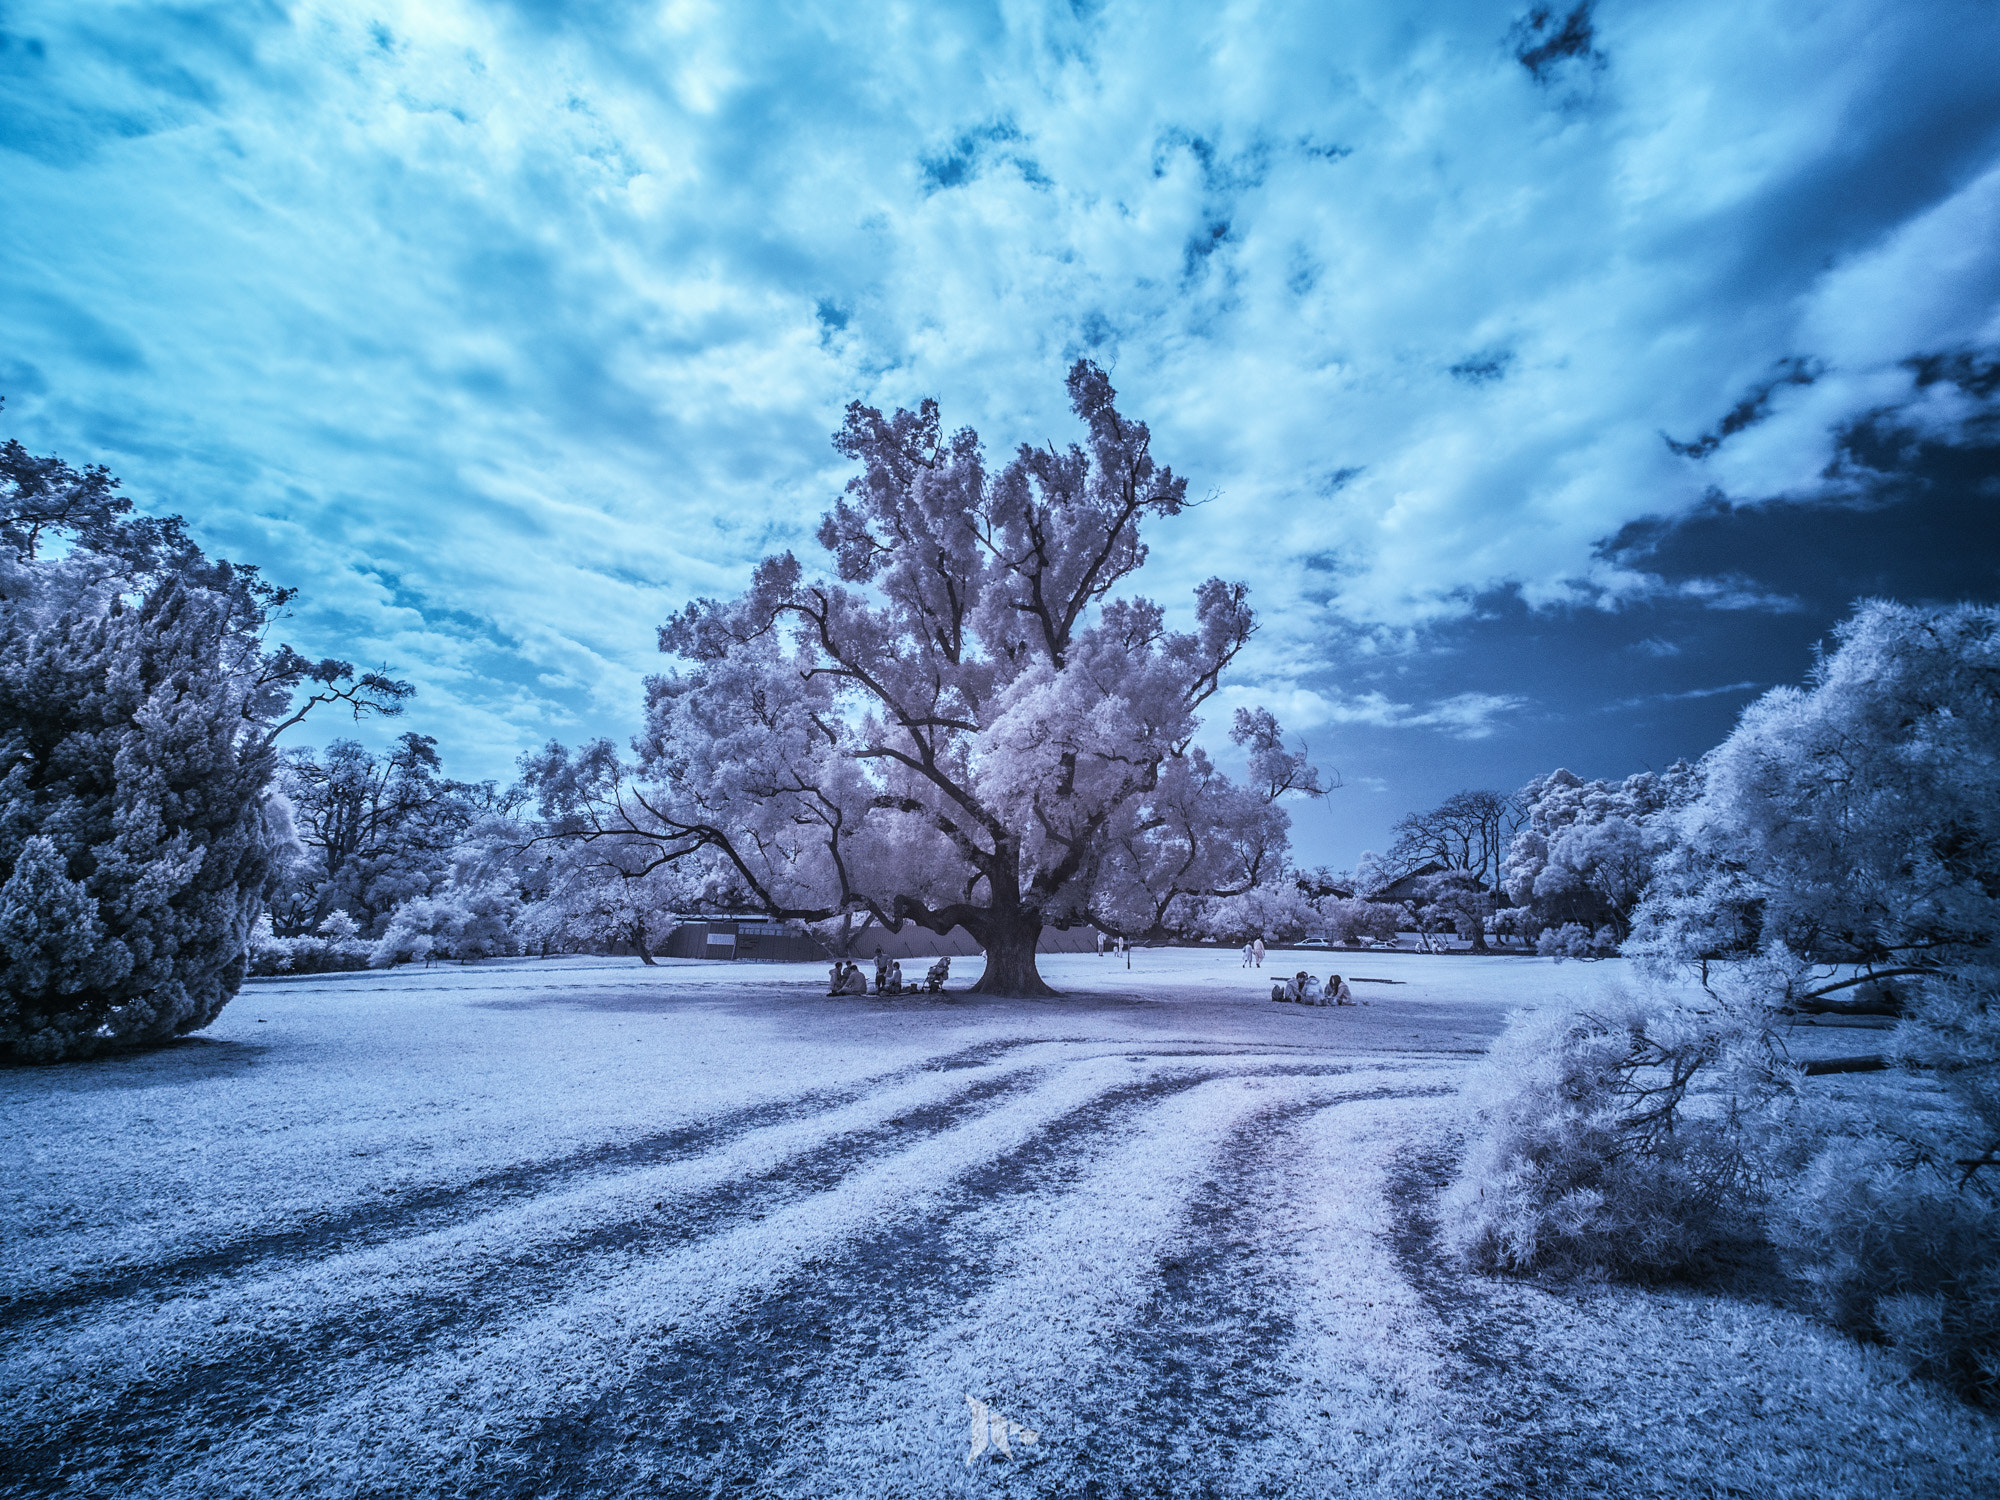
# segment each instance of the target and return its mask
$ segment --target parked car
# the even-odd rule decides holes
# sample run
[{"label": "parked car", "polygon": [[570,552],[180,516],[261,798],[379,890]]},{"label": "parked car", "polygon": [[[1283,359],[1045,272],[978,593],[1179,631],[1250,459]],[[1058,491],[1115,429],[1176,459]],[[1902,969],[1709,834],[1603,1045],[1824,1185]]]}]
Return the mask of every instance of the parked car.
[{"label": "parked car", "polygon": [[1329,939],[1318,937],[1308,937],[1290,946],[1301,949],[1327,949],[1333,947]]}]

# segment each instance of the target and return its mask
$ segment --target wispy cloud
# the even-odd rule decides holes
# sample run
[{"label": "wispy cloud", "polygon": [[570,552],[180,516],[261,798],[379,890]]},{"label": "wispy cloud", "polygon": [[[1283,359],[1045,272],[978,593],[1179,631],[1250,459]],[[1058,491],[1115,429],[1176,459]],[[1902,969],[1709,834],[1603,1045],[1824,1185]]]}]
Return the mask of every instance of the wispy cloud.
[{"label": "wispy cloud", "polygon": [[1754,681],[1743,681],[1729,684],[1677,691],[1653,693],[1611,701],[1601,705],[1601,712],[1620,712],[1667,703],[1690,702],[1711,698],[1759,691],[1767,685]]}]

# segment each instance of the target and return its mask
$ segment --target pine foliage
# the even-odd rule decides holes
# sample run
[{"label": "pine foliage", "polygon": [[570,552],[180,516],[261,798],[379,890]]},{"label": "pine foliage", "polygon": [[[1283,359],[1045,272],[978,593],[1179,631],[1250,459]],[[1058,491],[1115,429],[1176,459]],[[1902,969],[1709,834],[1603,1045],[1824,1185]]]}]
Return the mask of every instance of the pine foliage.
[{"label": "pine foliage", "polygon": [[222,598],[175,578],[157,586],[137,607],[115,598],[106,609],[71,608],[40,629],[14,615],[0,650],[0,742],[9,769],[0,784],[0,935],[7,961],[4,998],[0,998],[0,1057],[39,1061],[80,1056],[183,1034],[211,1022],[241,983],[244,950],[272,866],[262,800],[273,762],[267,741],[243,735],[245,682],[223,659],[230,628]]}]

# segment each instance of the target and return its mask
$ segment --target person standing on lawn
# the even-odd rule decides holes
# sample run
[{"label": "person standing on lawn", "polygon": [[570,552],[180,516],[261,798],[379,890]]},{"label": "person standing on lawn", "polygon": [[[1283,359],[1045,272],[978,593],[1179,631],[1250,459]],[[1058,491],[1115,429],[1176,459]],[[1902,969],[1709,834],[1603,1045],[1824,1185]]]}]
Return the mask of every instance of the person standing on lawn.
[{"label": "person standing on lawn", "polygon": [[1261,969],[1266,953],[1266,947],[1262,936],[1258,934],[1253,941],[1252,947],[1254,955],[1255,967]]}]

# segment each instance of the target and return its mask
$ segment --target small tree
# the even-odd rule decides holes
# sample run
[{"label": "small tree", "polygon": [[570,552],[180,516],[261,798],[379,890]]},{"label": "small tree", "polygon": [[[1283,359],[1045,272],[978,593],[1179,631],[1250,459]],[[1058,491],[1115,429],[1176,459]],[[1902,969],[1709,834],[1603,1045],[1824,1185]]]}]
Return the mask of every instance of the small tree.
[{"label": "small tree", "polygon": [[[1153,459],[1147,427],[1120,414],[1103,371],[1079,361],[1067,385],[1088,446],[1022,448],[995,474],[970,429],[945,437],[934,401],[890,417],[854,403],[835,445],[863,468],[818,530],[835,576],[812,578],[791,554],[764,559],[741,598],[697,601],[662,628],[661,644],[683,667],[651,681],[637,787],[596,807],[594,837],[656,837],[667,861],[707,851],[726,865],[756,907],[774,916],[818,921],[863,911],[894,931],[911,922],[939,934],[962,925],[987,951],[981,991],[1048,994],[1034,963],[1041,929],[1093,921],[1114,930],[1147,893],[1200,894],[1179,878],[1149,885],[1163,865],[1145,843],[1180,844],[1191,820],[1202,865],[1220,842],[1263,853],[1214,861],[1232,883],[1278,848],[1271,822],[1232,834],[1259,799],[1238,797],[1194,755],[1199,712],[1254,629],[1244,587],[1212,578],[1196,590],[1193,630],[1171,631],[1158,604],[1112,595],[1145,561],[1140,522],[1183,510],[1186,483]],[[1167,803],[1192,797],[1191,816]]]},{"label": "small tree", "polygon": [[1486,924],[1496,908],[1494,896],[1482,886],[1477,875],[1469,869],[1450,869],[1427,876],[1416,883],[1420,915],[1426,920],[1422,931],[1428,932],[1448,926],[1470,940],[1472,952],[1487,953]]},{"label": "small tree", "polygon": [[684,869],[655,863],[653,845],[602,841],[562,843],[552,855],[547,891],[525,910],[519,927],[524,940],[547,947],[597,949],[627,943],[645,966],[656,965],[655,953],[671,933],[679,914],[693,904]]}]

